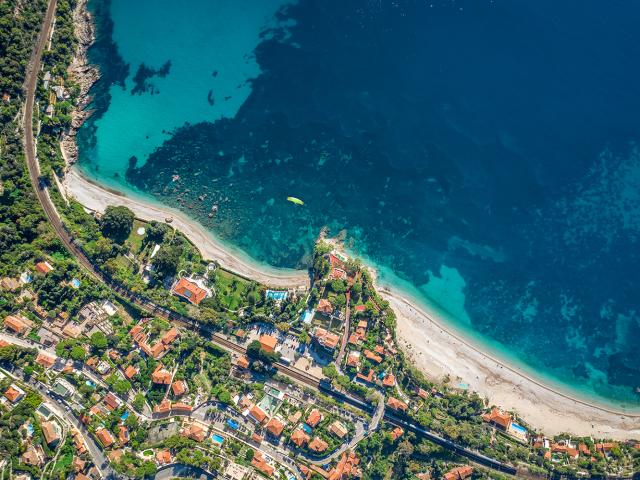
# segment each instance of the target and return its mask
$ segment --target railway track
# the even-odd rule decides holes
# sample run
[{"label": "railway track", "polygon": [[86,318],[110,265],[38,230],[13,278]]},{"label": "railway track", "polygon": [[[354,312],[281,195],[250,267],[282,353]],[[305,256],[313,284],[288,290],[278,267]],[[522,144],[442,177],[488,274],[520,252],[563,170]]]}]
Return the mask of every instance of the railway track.
[{"label": "railway track", "polygon": [[[28,68],[25,83],[26,100],[23,121],[24,143],[26,161],[32,186],[50,224],[60,240],[67,249],[86,270],[98,281],[106,285],[116,293],[148,315],[161,317],[174,323],[190,328],[195,327],[210,333],[211,341],[220,347],[239,354],[246,354],[245,348],[218,335],[210,327],[201,324],[195,320],[156,304],[148,298],[134,294],[99,270],[90,259],[81,245],[77,244],[59,216],[48,193],[44,180],[40,176],[39,164],[35,152],[35,141],[33,129],[33,113],[35,102],[35,93],[43,50],[51,32],[57,1],[49,0],[41,31]],[[420,427],[385,410],[385,418],[391,423],[402,427],[489,468],[511,474],[516,474],[516,468],[454,443]],[[322,382],[310,374],[277,362],[275,367],[279,372],[315,389],[322,389]],[[329,391],[333,396],[367,412],[372,412],[373,406],[344,393],[333,391]]]}]

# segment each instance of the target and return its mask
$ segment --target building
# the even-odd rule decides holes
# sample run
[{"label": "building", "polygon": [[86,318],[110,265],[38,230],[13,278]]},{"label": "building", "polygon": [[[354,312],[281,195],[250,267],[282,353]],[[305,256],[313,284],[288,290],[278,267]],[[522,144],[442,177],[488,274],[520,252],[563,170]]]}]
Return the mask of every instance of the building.
[{"label": "building", "polygon": [[12,383],[9,388],[4,392],[4,395],[10,402],[15,403],[19,402],[25,395],[25,392],[19,387]]},{"label": "building", "polygon": [[404,433],[404,431],[401,427],[397,427],[393,429],[391,433],[391,436],[394,441],[401,437]]},{"label": "building", "polygon": [[327,315],[331,315],[333,312],[333,307],[329,300],[325,299],[320,299],[318,304],[317,311],[318,312]]},{"label": "building", "polygon": [[310,427],[314,428],[319,424],[322,419],[323,418],[321,413],[318,409],[314,408],[315,409],[312,409],[307,418],[305,422]]},{"label": "building", "polygon": [[265,420],[267,416],[265,412],[259,407],[257,405],[253,405],[250,409],[249,412],[249,416],[257,422],[257,423],[261,424]]},{"label": "building", "polygon": [[264,334],[260,336],[259,341],[262,350],[266,352],[274,352],[277,345],[277,339],[270,335]]},{"label": "building", "polygon": [[316,327],[313,335],[318,344],[325,348],[329,350],[334,350],[338,344],[340,339],[340,336],[336,334],[319,327]]},{"label": "building", "polygon": [[96,431],[96,435],[101,444],[106,448],[110,447],[115,441],[110,431],[109,431],[105,428],[102,427],[97,430]]},{"label": "building", "polygon": [[156,452],[156,460],[159,465],[164,465],[169,464],[173,462],[172,456],[170,450],[166,449],[162,450],[160,450]]},{"label": "building", "polygon": [[290,441],[300,448],[302,447],[310,441],[310,437],[300,428],[298,428],[292,433],[290,437]]},{"label": "building", "polygon": [[54,270],[54,267],[47,261],[42,261],[44,262],[40,262],[36,263],[35,268],[38,272],[46,275],[48,273]]},{"label": "building", "polygon": [[263,473],[268,477],[272,476],[275,470],[272,466],[267,463],[266,462],[261,452],[259,451],[255,451],[254,456],[251,462],[252,466],[253,466],[258,470]]},{"label": "building", "polygon": [[400,400],[394,397],[389,397],[388,401],[387,402],[387,406],[395,410],[405,412],[408,410],[408,405]]},{"label": "building", "polygon": [[20,335],[26,334],[30,331],[33,326],[33,322],[21,316],[8,315],[4,320],[4,326],[8,329]]},{"label": "building", "polygon": [[494,425],[504,430],[508,430],[512,422],[512,418],[510,414],[503,412],[497,408],[492,408],[491,412],[483,414],[482,417],[484,421]]},{"label": "building", "polygon": [[195,305],[198,305],[209,295],[206,289],[200,287],[196,282],[189,280],[185,278],[181,278],[178,282],[175,283],[171,290],[172,293],[186,300]]},{"label": "building", "polygon": [[338,438],[342,439],[348,434],[348,430],[345,425],[340,422],[341,421],[336,420],[329,426],[328,431],[332,433],[338,437]]},{"label": "building", "polygon": [[374,363],[379,364],[382,362],[382,358],[380,356],[373,352],[367,349],[364,349],[363,351],[365,358],[373,362]]},{"label": "building", "polygon": [[21,462],[27,465],[33,466],[40,467],[44,464],[44,453],[41,446],[35,447],[30,445],[21,457]]},{"label": "building", "polygon": [[459,467],[455,468],[444,474],[444,480],[463,480],[472,476],[473,470],[471,466],[466,465]]},{"label": "building", "polygon": [[176,328],[172,328],[166,332],[163,336],[160,341],[165,345],[169,345],[174,342],[179,335],[179,334]]},{"label": "building", "polygon": [[248,369],[250,364],[250,363],[247,357],[243,355],[244,356],[241,356],[237,359],[236,364],[239,368],[246,369]]},{"label": "building", "polygon": [[184,428],[181,434],[183,436],[189,438],[198,442],[203,442],[206,437],[206,431],[199,425],[192,423],[188,427]]},{"label": "building", "polygon": [[395,376],[391,373],[387,373],[384,377],[382,383],[384,387],[389,388],[393,387],[396,385],[396,381]]},{"label": "building", "polygon": [[179,381],[175,381],[172,385],[172,389],[174,396],[178,397],[186,393],[187,389],[185,383],[181,380],[177,380]]},{"label": "building", "polygon": [[270,434],[275,437],[280,437],[285,426],[280,420],[275,417],[272,417],[266,426],[266,431]]},{"label": "building", "polygon": [[21,285],[21,283],[16,279],[9,277],[5,277],[1,279],[0,280],[0,286],[3,290],[13,292],[19,289]]},{"label": "building", "polygon": [[124,373],[125,377],[130,380],[131,379],[138,373],[138,369],[135,367],[131,365],[130,365],[125,369]]},{"label": "building", "polygon": [[75,322],[70,322],[65,325],[65,326],[62,331],[62,334],[67,337],[76,339],[80,337],[82,333],[82,328],[74,323]]},{"label": "building", "polygon": [[319,453],[325,452],[328,447],[328,443],[324,441],[318,437],[314,437],[312,441],[309,443],[308,448],[314,452]]},{"label": "building", "polygon": [[129,442],[129,432],[127,427],[123,425],[120,425],[119,428],[118,438],[121,445],[124,445]]},{"label": "building", "polygon": [[116,410],[121,404],[121,402],[118,398],[117,399],[113,393],[109,392],[104,398],[103,401],[104,403],[110,411]]},{"label": "building", "polygon": [[152,382],[156,384],[169,385],[172,379],[172,374],[168,371],[160,366],[152,374]]}]

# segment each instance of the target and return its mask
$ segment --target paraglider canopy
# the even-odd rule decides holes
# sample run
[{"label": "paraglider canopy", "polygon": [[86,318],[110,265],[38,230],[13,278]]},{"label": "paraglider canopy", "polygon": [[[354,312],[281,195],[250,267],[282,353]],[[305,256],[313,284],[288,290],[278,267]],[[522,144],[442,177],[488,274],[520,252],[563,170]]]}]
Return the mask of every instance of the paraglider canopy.
[{"label": "paraglider canopy", "polygon": [[287,200],[295,204],[300,205],[304,205],[304,202],[301,200],[295,197],[289,196],[291,197],[287,197]]}]

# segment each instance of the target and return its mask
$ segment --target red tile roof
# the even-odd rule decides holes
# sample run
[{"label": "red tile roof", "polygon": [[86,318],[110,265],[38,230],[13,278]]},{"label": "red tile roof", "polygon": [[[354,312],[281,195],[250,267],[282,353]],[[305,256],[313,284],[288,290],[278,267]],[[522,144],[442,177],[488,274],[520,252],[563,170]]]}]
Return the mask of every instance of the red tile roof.
[{"label": "red tile roof", "polygon": [[394,397],[389,397],[387,404],[390,408],[392,408],[396,410],[406,411],[408,409],[408,405],[400,400]]},{"label": "red tile roof", "polygon": [[267,464],[263,457],[261,453],[256,451],[252,460],[251,463],[254,467],[262,472],[269,477],[273,475],[275,469],[271,465]]},{"label": "red tile roof", "polygon": [[466,465],[464,466],[458,467],[451,470],[444,475],[444,480],[462,480],[467,478],[471,476],[473,472],[473,467]]},{"label": "red tile roof", "polygon": [[258,423],[262,423],[265,420],[267,416],[265,412],[257,406],[253,405],[250,410],[249,413]]},{"label": "red tile roof", "polygon": [[512,421],[512,418],[510,414],[503,412],[497,408],[493,408],[488,414],[483,414],[482,416],[483,420],[487,422],[492,423],[504,429],[508,429]]},{"label": "red tile roof", "polygon": [[292,433],[290,438],[291,442],[300,447],[309,442],[310,438],[301,428],[298,428]]},{"label": "red tile roof", "polygon": [[153,383],[159,384],[170,385],[172,376],[170,372],[164,369],[159,369],[152,373],[152,379]]},{"label": "red tile roof", "polygon": [[276,437],[278,437],[281,435],[284,428],[284,424],[281,421],[274,417],[270,419],[266,426],[266,430],[272,435]]},{"label": "red tile roof", "polygon": [[326,299],[320,299],[318,304],[317,311],[325,314],[330,315],[333,311],[333,307],[331,303]]},{"label": "red tile roof", "polygon": [[112,445],[114,443],[114,439],[112,435],[107,429],[103,428],[98,428],[100,429],[96,430],[96,435],[104,447],[108,447]]},{"label": "red tile roof", "polygon": [[7,399],[13,403],[15,403],[16,402],[18,398],[22,396],[22,395],[23,394],[12,385],[5,391],[4,395]]},{"label": "red tile roof", "polygon": [[315,409],[312,409],[307,418],[305,423],[311,427],[313,428],[317,426],[318,424],[322,419],[322,415],[319,410],[314,408]]},{"label": "red tile roof", "polygon": [[204,289],[200,288],[196,283],[192,282],[185,278],[181,278],[174,286],[172,289],[173,293],[187,300],[191,303],[197,305],[206,297],[207,293]]},{"label": "red tile roof", "polygon": [[389,374],[386,374],[382,382],[385,387],[394,387],[396,383],[396,381],[395,376],[391,373],[387,373]]},{"label": "red tile roof", "polygon": [[45,368],[49,368],[54,365],[55,361],[55,358],[47,355],[43,353],[39,353],[35,361],[39,364]]},{"label": "red tile roof", "polygon": [[138,373],[138,372],[137,368],[136,368],[131,365],[129,365],[125,370],[124,374],[126,378],[130,379]]},{"label": "red tile roof", "polygon": [[171,452],[167,449],[163,450],[161,450],[157,452],[156,453],[156,458],[159,464],[168,464],[172,462],[172,459]]},{"label": "red tile roof", "polygon": [[41,273],[46,274],[53,270],[54,269],[48,262],[44,261],[45,262],[40,262],[36,263],[35,267],[37,271]]},{"label": "red tile roof", "polygon": [[314,437],[312,441],[308,444],[308,448],[313,451],[318,453],[323,452],[328,448],[328,444],[324,441],[318,437]]},{"label": "red tile roof", "polygon": [[245,369],[249,368],[250,363],[247,357],[243,355],[237,359],[236,364],[239,367]]},{"label": "red tile roof", "polygon": [[176,328],[171,328],[170,330],[166,332],[164,336],[161,338],[161,342],[166,345],[168,345],[172,343],[177,338],[179,334]]},{"label": "red tile roof", "polygon": [[175,396],[179,396],[183,395],[186,391],[186,387],[183,381],[180,380],[176,381],[172,384],[172,389],[173,393]]},{"label": "red tile roof", "polygon": [[264,351],[268,352],[272,352],[274,351],[277,344],[277,340],[274,336],[264,334],[260,336],[259,341],[261,347]]},{"label": "red tile roof", "polygon": [[366,358],[378,364],[382,362],[382,358],[371,351],[367,349],[364,349],[363,352]]}]

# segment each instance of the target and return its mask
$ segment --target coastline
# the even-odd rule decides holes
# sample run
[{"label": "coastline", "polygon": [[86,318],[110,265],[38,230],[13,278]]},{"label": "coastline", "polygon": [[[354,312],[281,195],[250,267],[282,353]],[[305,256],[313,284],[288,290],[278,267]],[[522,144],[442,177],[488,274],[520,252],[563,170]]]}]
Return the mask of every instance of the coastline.
[{"label": "coastline", "polygon": [[[613,411],[581,400],[532,378],[517,368],[493,357],[459,335],[435,312],[427,311],[415,306],[418,302],[407,299],[398,289],[389,289],[376,283],[379,292],[390,304],[397,316],[396,332],[399,344],[416,366],[432,379],[441,380],[444,375],[450,375],[452,379],[459,378],[491,403],[516,412],[531,425],[550,435],[563,432],[622,440],[640,437],[640,415]],[[74,112],[72,129],[62,140],[61,149],[67,162],[67,170],[62,183],[66,195],[70,195],[88,209],[101,212],[109,205],[126,205],[139,218],[164,222],[167,217],[173,218],[171,225],[186,235],[199,249],[204,258],[215,259],[225,268],[273,287],[290,288],[309,287],[309,275],[304,271],[277,269],[258,264],[239,251],[217,240],[211,233],[179,211],[152,203],[99,185],[82,174],[78,167],[70,167],[77,160],[76,131],[92,112],[84,109],[90,104],[89,89],[99,77],[98,68],[87,64],[87,51],[95,37],[95,28],[85,0],[80,0],[74,16],[79,44],[70,71],[81,86],[80,100]]]}]

